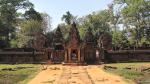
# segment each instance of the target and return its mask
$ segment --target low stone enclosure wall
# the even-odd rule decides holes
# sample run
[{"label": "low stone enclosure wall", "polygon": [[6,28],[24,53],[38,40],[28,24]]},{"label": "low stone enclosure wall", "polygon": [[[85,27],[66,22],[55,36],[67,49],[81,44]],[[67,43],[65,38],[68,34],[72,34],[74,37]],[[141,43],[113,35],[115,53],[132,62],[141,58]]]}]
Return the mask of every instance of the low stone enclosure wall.
[{"label": "low stone enclosure wall", "polygon": [[[17,49],[13,50],[15,49],[10,50],[12,49],[8,49],[6,50],[0,51],[0,63],[13,63],[11,64],[20,63],[46,63],[48,59],[48,53],[44,51],[38,51],[31,49]],[[104,59],[101,60],[105,62],[107,62],[105,63],[110,62],[150,62],[150,50],[120,50],[118,51],[105,51],[104,54]]]},{"label": "low stone enclosure wall", "polygon": [[5,52],[0,52],[0,63],[9,63],[13,64],[22,63],[38,63],[43,62],[44,58],[43,59],[44,53],[42,52],[18,52],[12,51],[14,52],[7,51],[3,51]]},{"label": "low stone enclosure wall", "polygon": [[107,51],[105,54],[105,61],[108,62],[150,62],[150,50],[121,50],[119,51]]}]

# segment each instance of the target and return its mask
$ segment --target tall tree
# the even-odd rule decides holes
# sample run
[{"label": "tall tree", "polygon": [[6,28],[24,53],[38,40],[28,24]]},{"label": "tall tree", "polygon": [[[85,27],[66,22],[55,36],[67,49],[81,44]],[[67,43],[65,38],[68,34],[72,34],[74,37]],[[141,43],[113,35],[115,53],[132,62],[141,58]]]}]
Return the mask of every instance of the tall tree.
[{"label": "tall tree", "polygon": [[135,33],[136,44],[138,47],[141,43],[142,44],[143,41],[141,40],[144,38],[146,38],[148,39],[147,40],[150,44],[150,39],[149,39],[146,37],[149,37],[149,34],[145,32],[150,30],[149,24],[150,26],[150,16],[149,9],[150,11],[149,7],[150,3],[148,0],[113,0],[118,4],[116,5],[121,4],[125,5],[124,6],[121,10],[121,13],[123,17],[122,17],[128,26],[130,28],[134,29]]},{"label": "tall tree", "polygon": [[30,8],[29,10],[25,12],[24,16],[27,20],[31,20],[32,19],[33,20],[42,21],[42,18],[39,12],[35,11],[35,9],[34,8]]},{"label": "tall tree", "polygon": [[51,27],[51,17],[46,13],[41,13],[42,21],[42,26],[44,33],[50,32],[52,28]]},{"label": "tall tree", "polygon": [[63,17],[62,15],[62,20],[63,20],[69,25],[70,25],[74,18],[74,17],[68,10],[65,15],[64,13]]},{"label": "tall tree", "polygon": [[[18,15],[17,17],[18,12],[16,12],[20,9],[25,9],[29,8],[33,6],[34,5],[27,0],[0,0],[0,20],[1,20],[3,25],[5,25],[4,31],[5,31],[5,35],[6,39],[5,40],[7,41],[7,45],[9,45],[8,43],[10,42],[8,41],[12,38],[10,38],[15,29],[15,28],[17,25],[17,19]],[[3,28],[0,29],[3,30]],[[4,33],[4,32],[0,32],[3,33]]]},{"label": "tall tree", "polygon": [[92,30],[93,34],[95,34],[97,40],[99,37],[99,35],[105,32],[110,32],[109,21],[110,23],[110,16],[108,10],[101,10],[103,11],[93,12],[93,13],[86,16],[82,18],[80,18],[79,29],[79,33],[80,31],[81,38],[83,38],[85,34],[85,32],[87,29],[87,28],[91,27],[91,32]]},{"label": "tall tree", "polygon": [[[113,40],[113,45],[116,51],[116,47],[120,44],[118,42],[119,40],[118,39],[123,39],[118,37],[122,35],[120,34],[122,34],[120,30],[118,33],[120,20],[121,18],[120,9],[122,5],[120,5],[118,9],[116,9],[114,3],[112,3],[108,5],[108,10],[110,17],[110,23],[109,23],[111,27],[112,35],[112,40],[113,38],[112,42]],[[123,40],[121,40],[121,41],[122,41]]]},{"label": "tall tree", "polygon": [[59,26],[61,30],[63,36],[65,40],[67,40],[69,35],[70,27],[71,26],[64,24],[66,23],[63,23],[59,24]]},{"label": "tall tree", "polygon": [[28,20],[24,22],[21,24],[21,29],[18,34],[18,46],[21,47],[31,47],[33,43],[36,39],[36,36],[42,33],[43,33],[42,25],[41,22],[33,20]]}]

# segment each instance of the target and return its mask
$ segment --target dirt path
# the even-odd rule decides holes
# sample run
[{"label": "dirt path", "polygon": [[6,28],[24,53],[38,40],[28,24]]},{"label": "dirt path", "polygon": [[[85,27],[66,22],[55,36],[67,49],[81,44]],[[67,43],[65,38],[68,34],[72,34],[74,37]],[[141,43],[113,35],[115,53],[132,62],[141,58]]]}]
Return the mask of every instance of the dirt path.
[{"label": "dirt path", "polygon": [[45,66],[47,65],[43,66],[46,67],[44,69],[47,67],[47,69],[45,70],[42,70],[36,77],[31,80],[28,84],[53,84],[56,80],[57,79],[61,76],[62,70],[62,66],[60,65],[53,65]]},{"label": "dirt path", "polygon": [[123,81],[121,77],[107,73],[102,70],[97,66],[96,65],[90,66],[69,66],[53,65],[49,65],[47,68],[47,70],[44,70],[38,74],[35,78],[31,80],[28,84],[127,84],[127,83]]},{"label": "dirt path", "polygon": [[104,72],[101,68],[100,70],[100,66],[88,66],[87,70],[89,75],[90,75],[92,79],[94,82],[94,84],[129,84],[125,82],[125,80],[124,82],[120,76],[119,76]]},{"label": "dirt path", "polygon": [[71,67],[65,67],[62,74],[60,78],[56,83],[57,84],[93,84],[93,83],[88,74],[86,70],[87,69],[82,66],[71,66],[73,67],[69,66]]}]

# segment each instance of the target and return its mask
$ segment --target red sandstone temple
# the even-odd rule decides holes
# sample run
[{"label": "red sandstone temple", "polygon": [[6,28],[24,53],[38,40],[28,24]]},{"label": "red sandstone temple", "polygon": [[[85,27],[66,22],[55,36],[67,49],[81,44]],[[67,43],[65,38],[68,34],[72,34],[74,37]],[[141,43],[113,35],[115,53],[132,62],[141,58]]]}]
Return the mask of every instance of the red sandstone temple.
[{"label": "red sandstone temple", "polygon": [[32,40],[29,48],[23,48],[3,49],[0,53],[0,63],[46,63],[47,61],[51,63],[52,62],[53,63],[76,64],[91,64],[105,62],[119,62],[138,61],[149,61],[150,59],[149,55],[149,51],[137,50],[130,50],[118,52],[111,51],[112,46],[111,45],[112,41],[112,37],[108,34],[107,33],[103,33],[103,34],[98,32],[97,34],[93,35],[91,28],[88,28],[84,36],[84,39],[81,40],[79,34],[78,29],[75,23],[73,23],[70,29],[68,40],[66,42],[63,38],[60,27],[57,28],[54,34],[52,32],[53,40],[52,42],[50,37],[49,40],[44,34],[40,33],[38,33],[32,43]]},{"label": "red sandstone temple", "polygon": [[94,40],[94,36],[90,28],[88,30],[87,29],[83,42],[80,38],[79,34],[78,29],[75,23],[73,23],[69,33],[69,37],[67,42],[64,41],[61,31],[59,27],[57,28],[55,33],[54,36],[53,43],[53,47],[49,55],[48,56],[49,60],[50,60],[55,63],[62,63],[60,62],[69,63],[95,63],[100,61],[104,57],[100,57],[99,50],[100,52],[100,50],[98,46]]}]

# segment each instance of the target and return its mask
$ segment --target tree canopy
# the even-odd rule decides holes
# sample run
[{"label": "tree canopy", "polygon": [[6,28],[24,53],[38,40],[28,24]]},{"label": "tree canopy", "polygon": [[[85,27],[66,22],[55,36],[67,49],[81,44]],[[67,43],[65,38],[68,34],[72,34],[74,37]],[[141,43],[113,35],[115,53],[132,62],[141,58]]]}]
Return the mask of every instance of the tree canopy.
[{"label": "tree canopy", "polygon": [[[90,35],[85,31],[89,31],[92,35],[94,42],[98,42],[97,41],[101,35],[106,34],[110,35],[112,38],[113,47],[127,47],[133,45],[131,46],[137,47],[141,46],[144,44],[150,44],[150,11],[149,13],[150,7],[150,2],[147,0],[113,0],[113,2],[109,4],[107,9],[103,10],[95,11],[90,14],[80,17],[78,17],[74,15],[68,11],[64,14],[63,14],[61,20],[62,18],[63,23],[58,24],[63,37],[66,41],[68,40],[70,28],[72,23],[74,22],[78,23],[76,25],[79,31],[79,33],[81,40],[84,40],[84,37],[88,37]],[[0,46],[5,47],[19,47],[30,46],[30,44],[34,41],[35,41],[37,34],[41,34],[40,33],[49,39],[49,44],[54,38],[54,33],[56,29],[52,30],[50,29],[51,27],[51,17],[46,13],[41,13],[35,10],[34,8],[34,4],[33,4],[27,0],[0,0]],[[20,12],[18,10],[22,10],[26,12]],[[90,26],[90,31],[89,29]]]}]

